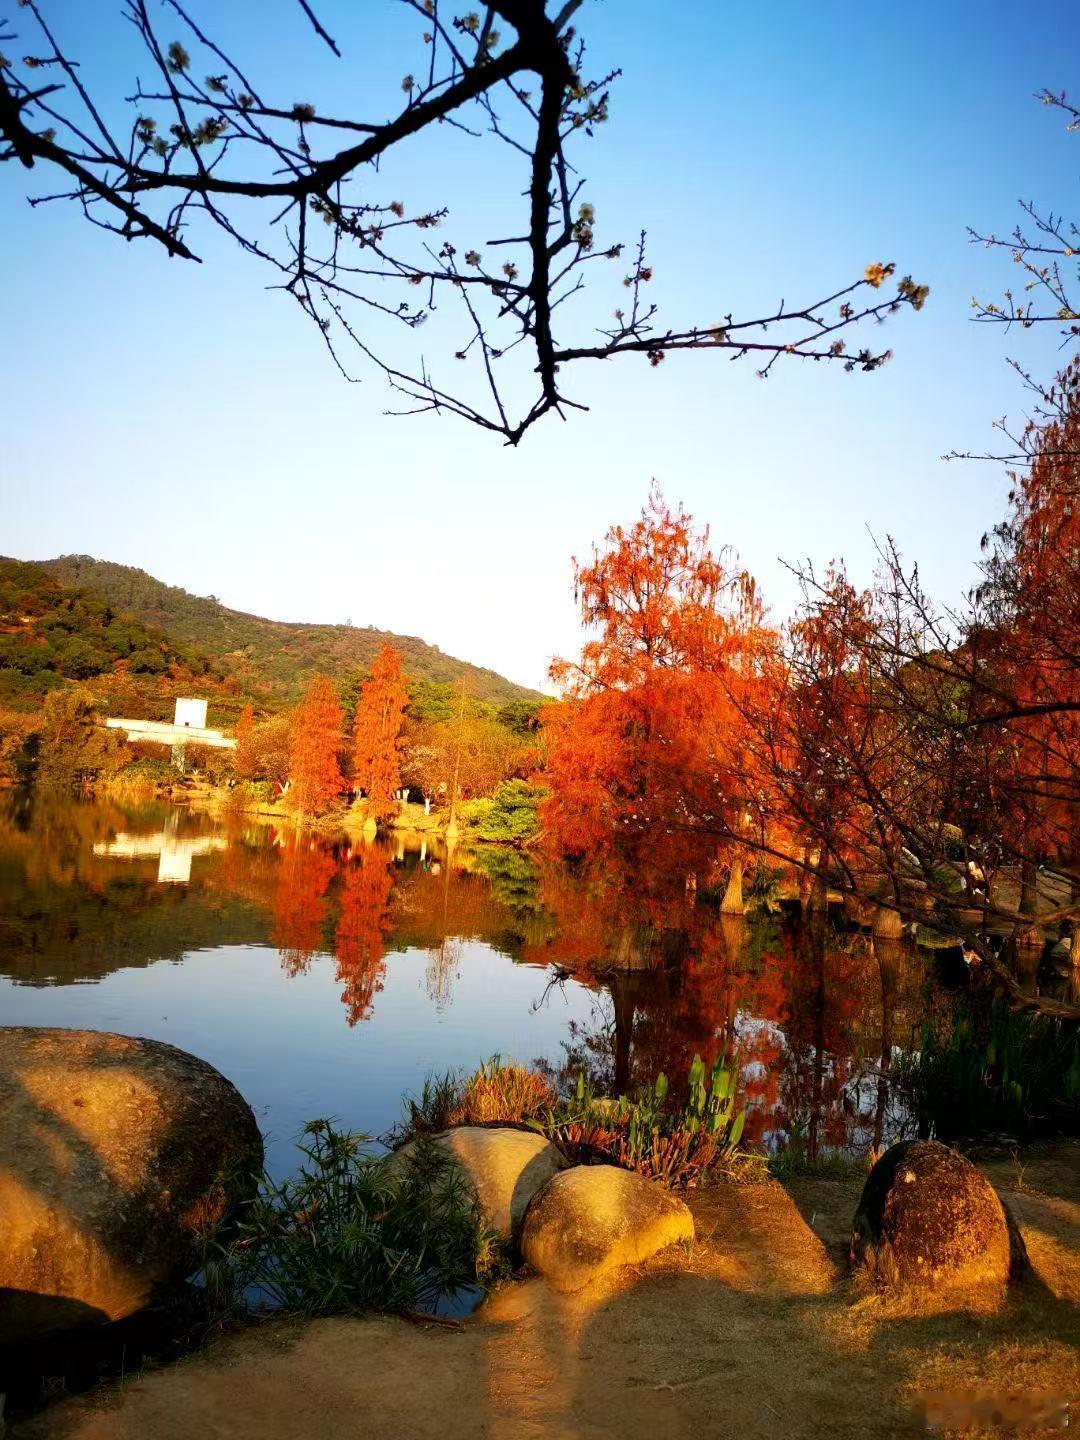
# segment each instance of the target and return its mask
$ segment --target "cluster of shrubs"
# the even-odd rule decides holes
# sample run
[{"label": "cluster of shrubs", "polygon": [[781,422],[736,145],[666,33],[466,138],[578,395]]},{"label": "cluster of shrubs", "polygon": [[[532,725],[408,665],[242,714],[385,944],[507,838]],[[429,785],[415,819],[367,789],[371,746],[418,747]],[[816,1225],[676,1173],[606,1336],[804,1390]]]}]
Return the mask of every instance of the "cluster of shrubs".
[{"label": "cluster of shrubs", "polygon": [[524,844],[536,838],[539,833],[538,813],[546,792],[523,779],[510,779],[498,785],[492,796],[477,798],[467,802],[462,808],[463,817],[470,832],[476,839],[489,843]]},{"label": "cluster of shrubs", "polygon": [[763,1172],[763,1164],[740,1149],[746,1110],[736,1108],[737,1067],[720,1057],[709,1070],[697,1055],[677,1093],[663,1073],[635,1096],[612,1099],[596,1094],[580,1074],[571,1093],[560,1095],[546,1077],[527,1068],[493,1059],[467,1078],[452,1074],[427,1081],[419,1098],[407,1100],[405,1124],[393,1136],[394,1144],[412,1136],[436,1133],[455,1126],[499,1124],[525,1126],[542,1133],[577,1163],[610,1163],[678,1188],[691,1188],[723,1175],[733,1179]]},{"label": "cluster of shrubs", "polygon": [[210,1312],[219,1321],[266,1308],[306,1315],[433,1309],[458,1300],[497,1271],[506,1258],[488,1228],[472,1188],[445,1149],[432,1142],[433,1135],[460,1125],[512,1125],[543,1132],[576,1163],[611,1163],[687,1188],[722,1174],[741,1174],[755,1162],[738,1150],[744,1112],[735,1112],[735,1070],[719,1062],[709,1072],[697,1056],[677,1102],[663,1076],[636,1099],[603,1100],[580,1081],[572,1094],[560,1097],[545,1075],[495,1058],[471,1075],[450,1074],[426,1080],[421,1096],[407,1101],[403,1123],[383,1141],[398,1150],[409,1140],[409,1149],[388,1166],[384,1150],[364,1136],[340,1131],[327,1119],[310,1122],[298,1144],[304,1159],[296,1176],[283,1181],[264,1174],[227,1232],[207,1240],[203,1271]]}]

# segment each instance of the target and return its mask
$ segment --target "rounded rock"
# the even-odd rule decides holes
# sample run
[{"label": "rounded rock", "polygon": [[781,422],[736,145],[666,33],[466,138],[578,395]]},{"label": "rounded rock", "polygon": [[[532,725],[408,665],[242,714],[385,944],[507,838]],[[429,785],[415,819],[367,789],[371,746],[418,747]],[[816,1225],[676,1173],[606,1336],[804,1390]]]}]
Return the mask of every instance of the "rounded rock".
[{"label": "rounded rock", "polygon": [[12,1027],[0,1029],[0,1344],[129,1316],[147,1304],[155,1286],[187,1276],[195,1265],[198,1236],[221,1219],[262,1158],[262,1143],[253,1112],[233,1085],[209,1064],[165,1043],[102,1032]]},{"label": "rounded rock", "polygon": [[962,1154],[934,1140],[895,1144],[876,1162],[867,1179],[854,1219],[851,1241],[851,1264],[881,1286],[926,1289],[993,1285],[1003,1289],[1010,1272],[1010,1229],[1002,1203],[987,1178]]},{"label": "rounded rock", "polygon": [[687,1205],[656,1182],[614,1166],[576,1166],[559,1174],[536,1196],[526,1215],[521,1244],[524,1259],[557,1289],[568,1292],[579,1290],[605,1273],[623,1265],[640,1263],[676,1242],[694,1239],[694,1222]]},{"label": "rounded rock", "polygon": [[[528,1207],[535,1194],[569,1163],[560,1151],[539,1133],[507,1127],[463,1126],[432,1136],[433,1143],[445,1149],[468,1178],[489,1226],[502,1239],[508,1241],[517,1238]],[[390,1164],[401,1163],[413,1152],[415,1141],[395,1153]]]}]

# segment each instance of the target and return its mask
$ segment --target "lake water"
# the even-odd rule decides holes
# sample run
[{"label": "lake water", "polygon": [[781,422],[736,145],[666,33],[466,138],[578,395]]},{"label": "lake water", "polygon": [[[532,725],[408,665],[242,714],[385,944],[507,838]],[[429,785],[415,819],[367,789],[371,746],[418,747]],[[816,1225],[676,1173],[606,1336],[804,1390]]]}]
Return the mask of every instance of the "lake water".
[{"label": "lake water", "polygon": [[510,850],[446,848],[414,836],[371,843],[326,842],[241,815],[223,820],[180,807],[8,796],[0,803],[0,1023],[102,1029],[165,1040],[208,1060],[233,1081],[251,1104],[268,1141],[268,1164],[279,1174],[294,1167],[293,1139],[307,1120],[323,1115],[377,1137],[400,1118],[402,1093],[419,1091],[426,1074],[475,1065],[493,1054],[544,1064],[563,1078],[584,1067],[601,1085],[618,1090],[685,1073],[694,1054],[738,1053],[748,1114],[746,1137],[772,1149],[796,1139],[814,1153],[836,1148],[858,1153],[897,1134],[903,1122],[886,1080],[891,1057],[915,1041],[932,986],[927,961],[901,945],[876,952],[868,939],[807,927],[790,915],[731,921],[702,903],[645,923],[632,900]]}]

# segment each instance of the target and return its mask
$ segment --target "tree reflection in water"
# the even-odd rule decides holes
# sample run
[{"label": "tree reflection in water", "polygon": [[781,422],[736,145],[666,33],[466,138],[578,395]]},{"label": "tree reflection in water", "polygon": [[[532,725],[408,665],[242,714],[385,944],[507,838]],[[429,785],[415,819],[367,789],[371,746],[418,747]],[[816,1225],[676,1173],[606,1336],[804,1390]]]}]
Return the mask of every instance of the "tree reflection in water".
[{"label": "tree reflection in water", "polygon": [[382,990],[385,971],[384,958],[392,922],[391,893],[393,882],[392,863],[384,853],[372,846],[364,846],[344,861],[334,942],[338,980],[343,983],[342,999],[350,1027],[371,1017],[376,993]]},{"label": "tree reflection in water", "polygon": [[326,891],[338,867],[334,854],[313,837],[299,832],[294,832],[282,838],[277,880],[272,903],[273,919],[272,942],[281,952],[282,965],[290,976],[306,973],[314,955],[324,947],[323,935],[327,912]]},{"label": "tree reflection in water", "polygon": [[[929,963],[905,946],[833,927],[822,913],[802,919],[797,906],[745,919],[728,917],[676,884],[642,872],[577,874],[515,850],[460,846],[450,853],[430,839],[356,845],[234,817],[226,823],[189,811],[40,799],[30,806],[10,799],[0,810],[0,973],[23,985],[68,985],[222,945],[275,946],[285,977],[333,963],[346,1024],[359,1028],[376,1019],[395,953],[425,955],[427,992],[434,1007],[446,1011],[476,943],[510,963],[536,969],[535,1005],[558,1006],[557,982],[575,988],[578,1017],[591,994],[591,1019],[567,1022],[562,1059],[551,1067],[565,1080],[583,1071],[603,1088],[625,1091],[650,1083],[662,1069],[677,1087],[695,1053],[711,1064],[721,1053],[739,1056],[748,1110],[746,1138],[770,1148],[796,1141],[813,1157],[832,1149],[881,1148],[902,1122],[888,1079],[895,1051],[910,1048],[926,1011]],[[154,844],[112,844],[117,835],[158,835],[166,831],[193,856],[188,883],[159,884]],[[484,1031],[487,996],[471,991],[466,1022],[478,1039],[476,1061],[507,1048],[494,1017]]]},{"label": "tree reflection in water", "polygon": [[[696,1053],[710,1065],[721,1055],[738,1056],[747,1108],[746,1138],[770,1150],[797,1143],[811,1160],[829,1151],[878,1149],[899,1131],[905,1118],[887,1083],[894,1045],[911,1046],[920,1028],[926,969],[920,958],[898,942],[883,942],[833,928],[822,915],[804,921],[798,913],[747,919],[723,916],[699,904],[692,910],[679,961],[611,972],[596,960],[594,973],[604,986],[589,1024],[573,1023],[561,1065],[553,1068],[553,1079],[565,1084],[582,1072],[599,1088],[626,1091],[648,1084],[661,1070],[678,1084]],[[655,951],[660,941],[655,931],[637,947]],[[663,955],[679,948],[669,934],[658,947]],[[548,952],[558,947],[558,938],[545,943]]]}]

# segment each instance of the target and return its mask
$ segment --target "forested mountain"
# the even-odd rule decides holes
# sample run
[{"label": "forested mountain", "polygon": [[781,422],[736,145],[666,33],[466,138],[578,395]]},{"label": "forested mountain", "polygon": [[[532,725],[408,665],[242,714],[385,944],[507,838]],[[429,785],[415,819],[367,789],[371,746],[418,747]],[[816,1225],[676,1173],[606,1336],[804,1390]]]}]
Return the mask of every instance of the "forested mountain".
[{"label": "forested mountain", "polygon": [[449,656],[418,638],[346,625],[275,621],[227,608],[213,597],[195,596],[181,588],[163,584],[143,570],[85,556],[71,555],[40,562],[40,568],[64,585],[94,593],[117,610],[165,633],[174,644],[190,647],[212,658],[216,667],[237,680],[243,689],[268,690],[284,698],[293,698],[316,671],[337,678],[349,672],[367,670],[382,644],[389,643],[402,653],[408,679],[449,685],[466,675],[472,697],[500,704],[537,695],[495,673]]},{"label": "forested mountain", "polygon": [[204,676],[212,669],[211,662],[197,647],[175,640],[158,627],[142,622],[98,593],[78,585],[66,585],[40,565],[0,557],[0,700],[19,705],[37,703],[45,693],[67,681],[85,680],[102,675],[126,674],[133,677],[158,677],[166,674]]}]

